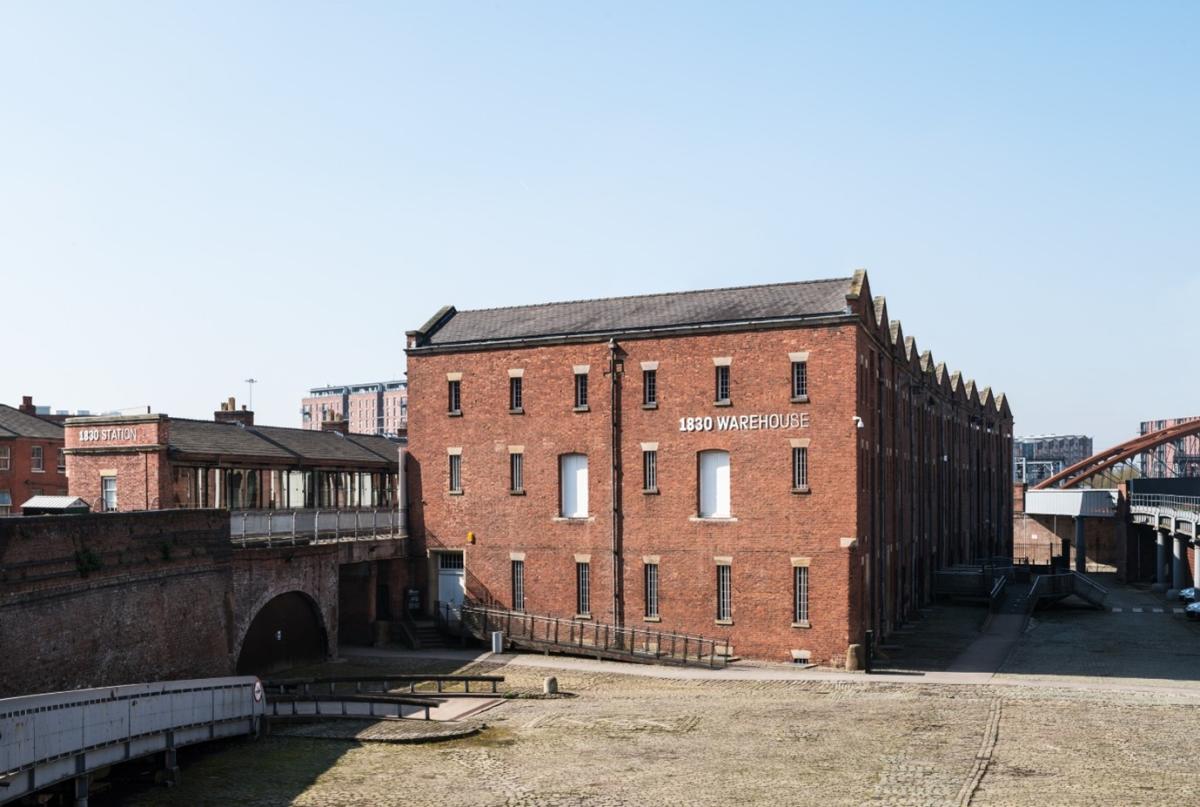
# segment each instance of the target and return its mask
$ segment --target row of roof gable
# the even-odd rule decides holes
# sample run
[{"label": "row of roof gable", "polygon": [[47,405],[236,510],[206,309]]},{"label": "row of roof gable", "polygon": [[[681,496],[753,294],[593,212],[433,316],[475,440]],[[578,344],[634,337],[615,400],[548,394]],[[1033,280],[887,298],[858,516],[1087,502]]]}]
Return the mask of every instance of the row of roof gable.
[{"label": "row of roof gable", "polygon": [[959,371],[950,372],[944,362],[935,363],[931,351],[920,352],[914,337],[905,336],[900,320],[889,320],[886,300],[883,296],[871,297],[866,270],[859,270],[855,273],[847,299],[848,307],[876,337],[879,341],[890,349],[894,360],[907,364],[911,374],[925,378],[927,382],[939,389],[945,397],[972,405],[987,413],[994,413],[1004,421],[1013,417],[1005,393],[994,394],[990,387],[978,388],[974,380],[965,380]]}]

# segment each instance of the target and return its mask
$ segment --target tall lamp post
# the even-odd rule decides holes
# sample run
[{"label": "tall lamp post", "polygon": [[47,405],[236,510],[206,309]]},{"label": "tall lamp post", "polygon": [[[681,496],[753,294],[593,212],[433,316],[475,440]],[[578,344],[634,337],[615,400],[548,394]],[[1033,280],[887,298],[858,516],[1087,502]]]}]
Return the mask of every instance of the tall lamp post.
[{"label": "tall lamp post", "polygon": [[251,377],[244,380],[248,385],[249,392],[248,399],[248,409],[253,412],[253,385],[259,382],[256,378]]}]

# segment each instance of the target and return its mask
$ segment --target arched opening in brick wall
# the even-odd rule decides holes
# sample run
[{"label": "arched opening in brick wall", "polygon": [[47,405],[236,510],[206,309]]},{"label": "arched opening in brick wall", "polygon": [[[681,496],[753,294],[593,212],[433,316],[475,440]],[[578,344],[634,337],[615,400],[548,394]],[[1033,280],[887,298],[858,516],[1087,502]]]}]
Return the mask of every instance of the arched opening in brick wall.
[{"label": "arched opening in brick wall", "polygon": [[322,661],[326,659],[327,637],[316,604],[304,593],[293,591],[273,597],[255,616],[248,629],[238,657],[236,669],[238,675],[263,675],[283,668]]}]

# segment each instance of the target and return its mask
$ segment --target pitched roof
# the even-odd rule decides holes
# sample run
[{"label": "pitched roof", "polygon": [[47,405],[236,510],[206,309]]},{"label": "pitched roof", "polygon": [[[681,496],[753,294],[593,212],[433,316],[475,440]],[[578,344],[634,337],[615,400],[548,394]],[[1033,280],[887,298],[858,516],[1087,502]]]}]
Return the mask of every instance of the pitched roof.
[{"label": "pitched roof", "polygon": [[90,509],[88,504],[80,498],[68,495],[35,495],[22,504],[22,509],[34,508],[55,509]]},{"label": "pitched roof", "polygon": [[387,438],[363,435],[341,435],[337,433],[283,427],[257,426],[243,427],[234,423],[172,418],[170,422],[170,450],[183,453],[263,458],[347,465],[395,464],[399,462],[398,443]]},{"label": "pitched roof", "polygon": [[170,418],[169,444],[171,449],[187,453],[281,458],[292,459],[296,455],[262,438],[251,429],[246,429],[234,423],[174,418]]},{"label": "pitched roof", "polygon": [[[338,433],[282,427],[254,426],[253,430],[269,440],[305,459],[345,464],[382,463],[388,460],[376,453],[365,448],[354,440]],[[398,450],[390,460],[398,463]]]},{"label": "pitched roof", "polygon": [[465,344],[519,339],[618,334],[626,332],[690,326],[731,324],[752,321],[805,318],[846,313],[846,297],[852,290],[854,278],[833,279],[658,294],[463,311],[446,306],[415,334],[417,347]]},{"label": "pitched roof", "polygon": [[63,426],[26,413],[7,405],[0,404],[0,437],[28,437],[44,439],[64,439]]}]

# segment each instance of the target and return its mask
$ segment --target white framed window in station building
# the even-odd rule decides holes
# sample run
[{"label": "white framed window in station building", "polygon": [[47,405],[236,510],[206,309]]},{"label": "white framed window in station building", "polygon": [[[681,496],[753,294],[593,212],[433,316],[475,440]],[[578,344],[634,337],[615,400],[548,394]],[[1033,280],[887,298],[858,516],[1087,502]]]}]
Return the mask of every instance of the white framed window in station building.
[{"label": "white framed window in station building", "polygon": [[586,518],[588,514],[588,459],[586,454],[565,454],[560,457],[560,515],[565,518]]},{"label": "white framed window in station building", "polygon": [[112,512],[118,510],[117,489],[117,477],[113,474],[106,474],[101,476],[101,512]]},{"label": "white framed window in station building", "polygon": [[728,451],[716,450],[698,452],[698,515],[702,518],[731,518],[730,482],[730,457]]}]

